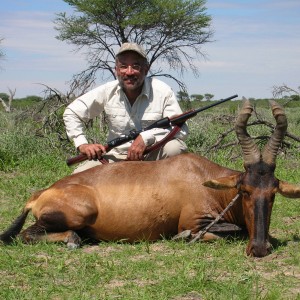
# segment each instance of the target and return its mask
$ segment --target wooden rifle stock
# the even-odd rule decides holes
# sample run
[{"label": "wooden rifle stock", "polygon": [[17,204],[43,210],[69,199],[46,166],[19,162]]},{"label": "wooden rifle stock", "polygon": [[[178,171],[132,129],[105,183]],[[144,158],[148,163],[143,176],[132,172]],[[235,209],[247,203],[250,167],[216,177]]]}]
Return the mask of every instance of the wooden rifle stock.
[{"label": "wooden rifle stock", "polygon": [[[148,130],[155,128],[167,128],[171,126],[175,126],[177,125],[181,126],[184,122],[190,118],[194,117],[196,115],[200,112],[222,103],[230,100],[234,98],[238,97],[238,95],[233,95],[233,96],[217,101],[207,106],[198,109],[194,109],[186,112],[180,115],[170,118],[166,117],[155,122],[146,128],[140,131],[132,130],[128,136],[117,138],[109,142],[105,147],[107,152],[115,147],[127,142],[136,138],[140,132]],[[66,160],[67,165],[70,166],[74,164],[79,163],[88,159],[85,154],[80,154],[76,156]]]},{"label": "wooden rifle stock", "polygon": [[[69,166],[82,162],[88,159],[88,157],[84,154],[80,154],[74,157],[69,158],[66,160],[66,164]],[[111,150],[109,146],[107,145],[105,145],[106,151],[107,151]]]},{"label": "wooden rifle stock", "polygon": [[84,154],[80,154],[74,157],[69,158],[66,160],[66,164],[69,166],[71,166],[71,165],[79,163],[83,161],[87,160],[87,156]]}]

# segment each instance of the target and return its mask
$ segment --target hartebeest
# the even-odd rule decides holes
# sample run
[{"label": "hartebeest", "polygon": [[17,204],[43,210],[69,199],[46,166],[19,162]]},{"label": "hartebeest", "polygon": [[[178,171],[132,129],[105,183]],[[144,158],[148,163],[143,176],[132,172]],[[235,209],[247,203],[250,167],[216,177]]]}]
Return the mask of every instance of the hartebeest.
[{"label": "hartebeest", "polygon": [[[41,240],[66,242],[69,246],[79,246],[82,237],[111,241],[126,240],[130,242],[142,240],[156,240],[190,230],[192,237],[219,214],[235,196],[239,195],[238,200],[219,223],[217,230],[233,230],[235,225],[246,226],[249,236],[249,243],[246,251],[248,255],[263,257],[271,251],[268,236],[271,212],[276,192],[291,198],[300,197],[300,187],[276,179],[274,175],[276,155],[287,129],[287,121],[283,110],[276,102],[271,102],[273,114],[277,125],[270,139],[262,152],[258,148],[246,131],[247,122],[252,112],[252,106],[246,100],[237,118],[235,130],[243,151],[245,173],[223,167],[203,157],[192,154],[184,154],[161,161],[151,162],[122,162],[100,166],[61,179],[47,189],[35,193],[28,201],[22,213],[5,233],[0,236],[3,242],[9,242],[18,235],[24,242],[33,242]],[[20,233],[25,221],[30,209],[36,219],[35,223]],[[212,227],[211,231],[204,234],[203,239],[207,240],[219,237]]]}]

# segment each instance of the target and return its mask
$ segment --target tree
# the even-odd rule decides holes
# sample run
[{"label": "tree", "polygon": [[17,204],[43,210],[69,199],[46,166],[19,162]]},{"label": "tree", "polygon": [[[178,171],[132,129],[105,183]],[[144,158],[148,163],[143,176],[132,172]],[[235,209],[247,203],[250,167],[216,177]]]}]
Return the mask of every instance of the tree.
[{"label": "tree", "polygon": [[204,96],[207,101],[211,101],[209,100],[213,99],[214,95],[207,93],[205,94],[204,95]]},{"label": "tree", "polygon": [[184,111],[187,110],[191,109],[191,103],[190,98],[187,92],[185,91],[178,91],[177,94],[177,98],[179,102],[181,107]]},{"label": "tree", "polygon": [[[0,101],[6,112],[11,112],[11,108],[12,102],[14,98],[16,91],[16,89],[12,90],[9,88],[8,88],[10,95],[8,97],[8,103],[6,103],[0,96]],[[4,96],[6,95],[5,93]]]},{"label": "tree", "polygon": [[164,76],[174,79],[183,90],[186,86],[173,76],[164,72],[165,69],[176,70],[181,76],[189,67],[197,75],[198,71],[192,62],[200,56],[204,56],[201,46],[209,41],[213,34],[210,28],[211,17],[206,14],[205,0],[122,0],[63,0],[77,12],[70,16],[65,13],[58,14],[55,23],[59,34],[57,38],[62,41],[75,45],[77,51],[85,51],[88,63],[88,68],[73,77],[81,82],[92,81],[96,78],[96,73],[101,72],[103,77],[109,75],[115,78],[114,67],[116,51],[123,42],[135,42],[144,46],[148,55],[150,67],[156,62],[156,69],[151,68],[151,76]]},{"label": "tree", "polygon": [[191,100],[190,99],[190,98],[187,92],[183,91],[178,91],[177,93],[177,97],[178,101],[186,102]]},{"label": "tree", "polygon": [[296,101],[300,101],[300,86],[296,89],[290,87],[285,84],[280,85],[282,86],[273,86],[273,97],[276,98],[281,97],[288,100],[286,101],[288,102],[292,100]]},{"label": "tree", "polygon": [[193,101],[197,101],[201,102],[203,100],[204,96],[200,94],[193,94],[190,96]]},{"label": "tree", "polygon": [[9,100],[9,95],[6,93],[0,93],[0,98],[4,101],[8,102]]}]

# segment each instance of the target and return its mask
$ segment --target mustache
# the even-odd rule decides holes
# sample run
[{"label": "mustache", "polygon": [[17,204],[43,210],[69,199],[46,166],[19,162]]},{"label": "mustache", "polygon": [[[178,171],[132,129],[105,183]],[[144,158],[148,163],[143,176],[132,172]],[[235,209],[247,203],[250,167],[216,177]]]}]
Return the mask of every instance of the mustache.
[{"label": "mustache", "polygon": [[121,79],[126,80],[130,79],[131,80],[132,79],[137,80],[137,76],[133,75],[127,75],[125,76]]}]

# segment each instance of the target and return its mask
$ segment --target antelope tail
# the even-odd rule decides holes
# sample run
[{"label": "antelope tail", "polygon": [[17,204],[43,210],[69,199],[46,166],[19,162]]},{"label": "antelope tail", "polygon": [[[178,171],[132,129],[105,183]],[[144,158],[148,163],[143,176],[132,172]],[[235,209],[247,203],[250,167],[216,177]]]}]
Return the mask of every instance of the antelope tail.
[{"label": "antelope tail", "polygon": [[17,217],[17,219],[11,224],[9,228],[0,235],[0,241],[1,241],[6,244],[8,244],[12,242],[13,240],[20,232],[21,231],[26,219],[28,214],[31,209],[24,209],[21,214],[21,215]]}]

